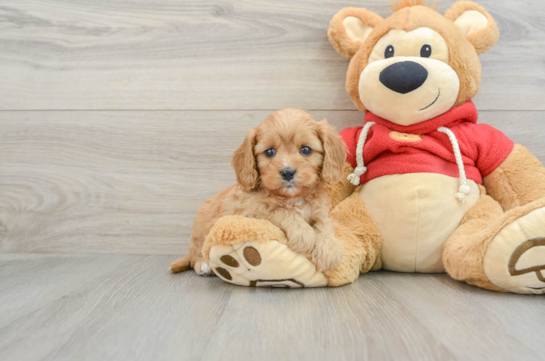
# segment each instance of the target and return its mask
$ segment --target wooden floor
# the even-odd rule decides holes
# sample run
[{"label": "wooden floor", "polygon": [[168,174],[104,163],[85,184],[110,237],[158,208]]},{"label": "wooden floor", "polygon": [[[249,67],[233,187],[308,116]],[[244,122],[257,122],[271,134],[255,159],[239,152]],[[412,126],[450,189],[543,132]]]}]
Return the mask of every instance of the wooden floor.
[{"label": "wooden floor", "polygon": [[356,283],[336,289],[314,289],[296,290],[243,288],[226,284],[216,277],[202,278],[193,273],[169,275],[165,266],[172,257],[153,255],[0,255],[0,360],[358,360],[541,360],[545,352],[543,337],[544,306],[540,297],[495,293],[456,282],[443,275],[422,275],[379,272],[360,277]]},{"label": "wooden floor", "polygon": [[[390,15],[389,0],[28,0],[1,0],[0,5],[0,360],[318,360],[514,360],[544,359],[545,298],[540,297],[497,294],[453,281],[445,275],[419,275],[379,272],[363,276],[354,284],[342,288],[291,291],[233,287],[215,278],[199,278],[192,273],[169,275],[167,264],[187,250],[194,215],[203,201],[235,180],[229,159],[249,128],[258,124],[273,110],[290,107],[306,109],[317,119],[326,118],[339,129],[362,124],[364,114],[356,110],[344,88],[348,61],[336,53],[326,38],[330,18],[343,7],[366,7],[384,17]],[[496,18],[502,34],[498,45],[482,56],[483,82],[475,101],[482,122],[492,124],[545,162],[545,7],[537,0],[477,0]],[[438,0],[438,10],[443,13],[455,0]]]}]

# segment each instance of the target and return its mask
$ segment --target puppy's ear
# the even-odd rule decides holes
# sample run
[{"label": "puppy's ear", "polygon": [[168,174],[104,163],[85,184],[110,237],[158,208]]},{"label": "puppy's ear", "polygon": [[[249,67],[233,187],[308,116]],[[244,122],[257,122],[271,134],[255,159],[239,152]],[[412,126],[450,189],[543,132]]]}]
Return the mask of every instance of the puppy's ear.
[{"label": "puppy's ear", "polygon": [[255,188],[257,184],[258,175],[255,154],[254,156],[254,151],[256,132],[256,128],[250,128],[243,143],[233,154],[232,163],[231,163],[235,171],[238,182],[244,190],[249,191]]},{"label": "puppy's ear", "polygon": [[338,12],[331,21],[328,33],[329,40],[339,54],[349,59],[353,57],[359,49],[362,44],[371,32],[383,19],[378,15],[372,12],[362,8],[345,8]]},{"label": "puppy's ear", "polygon": [[445,14],[445,17],[453,22],[461,31],[466,38],[475,48],[478,54],[482,54],[489,50],[495,45],[499,38],[499,30],[497,24],[490,14],[481,6],[474,2],[470,1],[463,1],[455,3]]},{"label": "puppy's ear", "polygon": [[328,183],[333,184],[337,183],[341,180],[344,163],[346,156],[346,148],[344,143],[338,135],[334,128],[329,125],[325,119],[319,123],[320,131],[320,137],[323,143],[324,155],[322,170],[322,178]]}]

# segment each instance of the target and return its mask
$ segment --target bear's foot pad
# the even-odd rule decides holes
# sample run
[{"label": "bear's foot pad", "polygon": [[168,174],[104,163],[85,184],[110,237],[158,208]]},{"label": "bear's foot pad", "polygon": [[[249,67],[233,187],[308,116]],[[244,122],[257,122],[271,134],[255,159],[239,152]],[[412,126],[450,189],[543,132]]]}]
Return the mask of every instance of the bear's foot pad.
[{"label": "bear's foot pad", "polygon": [[210,266],[216,275],[225,281],[237,285],[253,287],[281,287],[286,288],[319,287],[327,286],[327,281],[322,273],[317,271],[315,265],[303,255],[295,253],[285,245],[275,240],[268,241],[254,241],[244,242],[228,245],[217,245],[212,247],[210,251]]},{"label": "bear's foot pad", "polygon": [[498,286],[515,293],[545,294],[545,207],[533,211],[511,223],[499,232],[491,242],[485,255],[484,265],[487,276],[492,282]]}]

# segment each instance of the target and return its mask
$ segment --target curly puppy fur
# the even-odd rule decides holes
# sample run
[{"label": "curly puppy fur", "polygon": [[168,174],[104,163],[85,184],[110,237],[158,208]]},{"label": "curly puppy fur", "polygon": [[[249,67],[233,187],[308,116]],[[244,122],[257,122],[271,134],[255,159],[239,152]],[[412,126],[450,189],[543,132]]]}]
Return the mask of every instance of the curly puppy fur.
[{"label": "curly puppy fur", "polygon": [[[329,218],[330,200],[328,194],[331,185],[340,181],[342,175],[346,151],[344,144],[335,131],[325,120],[318,122],[302,110],[286,109],[277,111],[269,116],[256,128],[250,129],[243,143],[234,153],[232,162],[237,178],[237,184],[228,187],[212,197],[199,209],[194,223],[189,254],[170,264],[171,273],[178,273],[193,267],[198,274],[212,274],[202,255],[202,247],[206,237],[212,227],[221,216],[235,215],[268,220],[285,232],[288,239],[288,246],[294,251],[305,255],[311,254],[314,262],[321,271],[330,271],[339,264],[342,256],[342,247],[335,236],[333,221]],[[293,179],[286,179],[281,172],[288,170],[294,171]],[[311,148],[310,154],[304,154],[303,147]]]}]

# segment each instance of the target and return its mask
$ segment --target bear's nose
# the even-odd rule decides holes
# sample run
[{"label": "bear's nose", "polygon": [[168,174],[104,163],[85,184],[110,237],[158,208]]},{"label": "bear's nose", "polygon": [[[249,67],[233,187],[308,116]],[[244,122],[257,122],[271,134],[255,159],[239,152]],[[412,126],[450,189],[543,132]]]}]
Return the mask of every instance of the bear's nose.
[{"label": "bear's nose", "polygon": [[421,65],[412,61],[405,61],[403,62],[399,62],[391,65],[382,70],[379,79],[382,84],[388,88],[398,93],[405,94],[419,88],[426,80],[429,72]]}]

